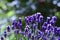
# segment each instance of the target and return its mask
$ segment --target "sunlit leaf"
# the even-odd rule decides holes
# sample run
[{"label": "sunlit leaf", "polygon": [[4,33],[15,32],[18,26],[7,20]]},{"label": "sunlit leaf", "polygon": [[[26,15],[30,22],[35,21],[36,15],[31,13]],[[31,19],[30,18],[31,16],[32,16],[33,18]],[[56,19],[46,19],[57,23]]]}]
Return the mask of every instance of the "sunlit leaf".
[{"label": "sunlit leaf", "polygon": [[14,11],[12,10],[8,12],[6,16],[9,17],[13,16],[14,15]]},{"label": "sunlit leaf", "polygon": [[56,12],[55,15],[56,16],[59,18],[60,18],[60,12]]}]

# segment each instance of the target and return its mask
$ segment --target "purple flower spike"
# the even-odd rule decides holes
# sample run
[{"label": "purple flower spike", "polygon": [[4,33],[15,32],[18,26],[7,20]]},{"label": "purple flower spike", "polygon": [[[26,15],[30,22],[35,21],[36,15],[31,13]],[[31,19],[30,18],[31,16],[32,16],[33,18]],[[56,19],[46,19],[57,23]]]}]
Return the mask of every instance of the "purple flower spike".
[{"label": "purple flower spike", "polygon": [[14,30],[15,34],[19,34],[19,30],[15,30],[15,32]]},{"label": "purple flower spike", "polygon": [[37,32],[37,39],[41,38],[43,34],[39,29]]},{"label": "purple flower spike", "polygon": [[34,31],[37,27],[38,26],[34,23],[32,27],[32,28]]},{"label": "purple flower spike", "polygon": [[40,14],[39,18],[38,18],[35,20],[39,23],[42,22],[43,18],[42,14],[41,16]]},{"label": "purple flower spike", "polygon": [[36,16],[37,18],[38,20],[39,18],[41,14],[42,13],[37,12]]},{"label": "purple flower spike", "polygon": [[49,17],[47,17],[47,19],[48,25],[50,22],[51,18]]},{"label": "purple flower spike", "polygon": [[5,39],[7,36],[7,32],[5,30],[4,35]]},{"label": "purple flower spike", "polygon": [[25,33],[24,32],[20,32],[21,35],[25,35]]},{"label": "purple flower spike", "polygon": [[12,23],[12,26],[13,24],[16,28],[17,24],[17,21],[15,19]]},{"label": "purple flower spike", "polygon": [[33,17],[33,22],[36,22],[36,14],[32,15]]},{"label": "purple flower spike", "polygon": [[54,16],[53,15],[52,20],[56,21],[58,19],[56,18],[58,17]]},{"label": "purple flower spike", "polygon": [[32,16],[28,16],[30,17],[27,19],[29,19],[29,23],[32,23],[33,19]]},{"label": "purple flower spike", "polygon": [[[21,37],[21,38],[18,37],[18,36],[16,37],[17,38],[17,40],[20,40],[20,39],[22,40],[22,37],[27,39],[26,40],[60,40],[60,28],[59,27],[57,27],[54,25],[57,19],[57,17],[56,16],[52,16],[52,18],[49,17],[47,17],[47,20],[45,22],[43,22],[43,18],[45,18],[41,15],[41,13],[37,12],[36,14],[33,14],[34,15],[28,16],[24,18],[24,21],[25,21],[25,28],[24,28],[24,31],[22,31],[22,27],[23,25],[22,25],[22,18],[20,16],[18,20],[14,20],[14,21],[12,21],[12,25],[11,25],[12,26],[11,29],[10,29],[10,26],[9,26],[6,28],[7,31],[5,31],[3,35],[2,34],[0,38],[1,40],[4,40],[4,38],[6,38],[8,34],[7,33],[10,33],[11,31],[10,30],[12,29],[16,35],[17,34],[17,35],[21,35],[20,37]],[[43,23],[43,25],[39,23]],[[38,26],[40,26],[38,27]],[[40,24],[40,25],[39,24]],[[40,27],[40,28],[39,27]],[[40,30],[41,29],[41,30]],[[23,37],[24,36],[24,37]]]},{"label": "purple flower spike", "polygon": [[40,16],[42,14],[40,12],[36,12],[38,13],[36,14]]},{"label": "purple flower spike", "polygon": [[46,26],[42,26],[42,31],[44,31],[48,28]]},{"label": "purple flower spike", "polygon": [[32,36],[32,40],[34,40],[34,38],[36,37]]},{"label": "purple flower spike", "polygon": [[22,21],[21,17],[19,17],[18,22],[21,23],[22,23]]},{"label": "purple flower spike", "polygon": [[59,40],[60,40],[60,38],[58,39]]},{"label": "purple flower spike", "polygon": [[28,25],[26,25],[26,28],[30,29],[30,26]]},{"label": "purple flower spike", "polygon": [[28,24],[29,24],[29,20],[26,16],[25,18],[25,23]]},{"label": "purple flower spike", "polygon": [[37,39],[41,38],[41,35],[37,35],[37,37],[36,35]]},{"label": "purple flower spike", "polygon": [[50,24],[49,25],[48,23],[47,28],[49,31],[52,27],[52,25]]},{"label": "purple flower spike", "polygon": [[3,36],[2,38],[1,36],[1,40],[4,40]]},{"label": "purple flower spike", "polygon": [[48,24],[47,27],[48,30],[53,31],[54,31],[54,27],[50,24]]},{"label": "purple flower spike", "polygon": [[49,30],[45,30],[45,34],[49,37],[51,33],[51,31]]},{"label": "purple flower spike", "polygon": [[28,32],[28,38],[31,38],[31,34],[32,33]]},{"label": "purple flower spike", "polygon": [[55,23],[55,21],[54,20],[50,20],[50,24],[54,25]]},{"label": "purple flower spike", "polygon": [[50,21],[51,18],[49,17],[47,17],[47,21]]},{"label": "purple flower spike", "polygon": [[51,40],[55,40],[55,39],[54,35],[51,39]]},{"label": "purple flower spike", "polygon": [[7,27],[7,32],[10,32],[10,26]]},{"label": "purple flower spike", "polygon": [[18,29],[22,30],[22,23],[21,18],[19,18],[17,23]]},{"label": "purple flower spike", "polygon": [[25,30],[25,33],[28,33],[29,29],[27,28],[25,28],[24,32]]},{"label": "purple flower spike", "polygon": [[12,21],[12,25],[14,25],[16,21],[14,21],[16,20]]},{"label": "purple flower spike", "polygon": [[55,27],[54,30],[55,34],[57,30],[57,27]]},{"label": "purple flower spike", "polygon": [[43,18],[42,14],[40,17],[41,21]]},{"label": "purple flower spike", "polygon": [[44,21],[43,26],[47,26],[47,24],[49,23],[45,22]]},{"label": "purple flower spike", "polygon": [[56,35],[60,35],[60,28],[54,28],[54,32]]},{"label": "purple flower spike", "polygon": [[22,30],[22,24],[19,24],[18,27],[18,29]]},{"label": "purple flower spike", "polygon": [[13,24],[12,26],[12,30],[16,29],[16,28]]},{"label": "purple flower spike", "polygon": [[46,40],[48,39],[44,36],[43,35],[42,40]]},{"label": "purple flower spike", "polygon": [[43,33],[39,30],[37,31],[38,35],[42,35]]}]

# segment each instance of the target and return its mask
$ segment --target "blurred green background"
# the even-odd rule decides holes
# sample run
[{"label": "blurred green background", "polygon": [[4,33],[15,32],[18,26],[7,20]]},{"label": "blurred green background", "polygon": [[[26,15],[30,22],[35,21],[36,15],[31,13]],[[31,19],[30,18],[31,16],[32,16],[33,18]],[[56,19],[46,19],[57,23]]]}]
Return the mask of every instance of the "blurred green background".
[{"label": "blurred green background", "polygon": [[51,16],[50,17],[55,15],[57,18],[57,23],[56,24],[59,28],[60,24],[60,0],[0,0],[0,34],[3,33],[4,30],[6,29],[7,25],[11,25],[11,22],[14,20],[16,20],[20,17],[22,17],[23,20],[24,16],[32,15],[33,14],[37,12],[41,12],[45,19],[46,19],[47,16]]}]

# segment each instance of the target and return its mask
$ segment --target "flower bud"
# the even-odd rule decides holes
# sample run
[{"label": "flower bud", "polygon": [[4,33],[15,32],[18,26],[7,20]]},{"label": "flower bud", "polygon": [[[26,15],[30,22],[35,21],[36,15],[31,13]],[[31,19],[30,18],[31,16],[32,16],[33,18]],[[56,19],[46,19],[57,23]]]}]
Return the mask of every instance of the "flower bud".
[{"label": "flower bud", "polygon": [[7,27],[7,32],[10,32],[10,26]]},{"label": "flower bud", "polygon": [[7,36],[7,32],[5,30],[4,35],[5,39]]}]

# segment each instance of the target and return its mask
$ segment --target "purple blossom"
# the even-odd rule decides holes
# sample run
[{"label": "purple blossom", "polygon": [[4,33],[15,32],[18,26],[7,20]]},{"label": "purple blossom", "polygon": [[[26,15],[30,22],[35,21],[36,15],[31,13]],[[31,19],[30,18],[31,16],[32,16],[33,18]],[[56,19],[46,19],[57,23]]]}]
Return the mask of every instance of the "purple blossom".
[{"label": "purple blossom", "polygon": [[45,22],[44,21],[43,26],[47,26],[47,24],[49,23]]},{"label": "purple blossom", "polygon": [[36,17],[38,20],[40,16],[41,18],[41,13],[37,12]]},{"label": "purple blossom", "polygon": [[19,17],[18,22],[21,23],[22,23],[22,19],[23,18]]},{"label": "purple blossom", "polygon": [[25,35],[25,33],[24,32],[20,32],[20,35]]},{"label": "purple blossom", "polygon": [[49,25],[51,18],[50,17],[47,17],[47,22]]},{"label": "purple blossom", "polygon": [[26,16],[24,19],[24,20],[26,24],[29,24],[29,20]]},{"label": "purple blossom", "polygon": [[11,28],[12,28],[12,30],[16,29],[16,28],[13,24]]},{"label": "purple blossom", "polygon": [[32,23],[33,19],[32,16],[28,16],[29,23]]},{"label": "purple blossom", "polygon": [[37,30],[38,35],[42,35],[43,33],[39,30]]},{"label": "purple blossom", "polygon": [[37,32],[37,39],[41,38],[43,34],[39,29]]},{"label": "purple blossom", "polygon": [[53,37],[49,40],[55,40],[55,37]]},{"label": "purple blossom", "polygon": [[34,31],[37,27],[37,26],[34,22],[34,24],[32,24],[32,28]]},{"label": "purple blossom", "polygon": [[14,25],[16,27],[17,26],[17,22],[18,21],[14,20],[12,21],[12,25]]},{"label": "purple blossom", "polygon": [[26,25],[26,28],[30,29],[30,26],[28,25]]},{"label": "purple blossom", "polygon": [[32,15],[33,17],[33,22],[36,22],[36,14]]},{"label": "purple blossom", "polygon": [[42,31],[45,31],[47,28],[47,26],[42,26],[41,30],[42,28]]},{"label": "purple blossom", "polygon": [[28,36],[28,38],[31,38],[31,33],[29,31]]},{"label": "purple blossom", "polygon": [[43,35],[42,40],[47,40],[46,36],[44,36]]},{"label": "purple blossom", "polygon": [[22,30],[22,23],[19,23],[18,21],[18,27],[17,28],[21,30]]},{"label": "purple blossom", "polygon": [[5,30],[4,35],[5,39],[7,36],[7,32]]},{"label": "purple blossom", "polygon": [[57,19],[57,17],[56,16],[52,16],[52,20],[56,21]]},{"label": "purple blossom", "polygon": [[32,39],[32,40],[36,39],[35,38],[33,34]]},{"label": "purple blossom", "polygon": [[[24,30],[22,30],[23,29],[22,18],[20,16],[18,20],[15,20],[12,22],[12,25],[11,25],[12,27],[9,26],[6,28],[7,32],[6,31],[4,32],[4,36],[6,38],[8,34],[7,34],[9,32],[10,33],[11,32],[11,29],[13,30],[15,35],[17,34],[17,35],[20,34],[20,35],[23,35],[21,36],[21,39],[22,37],[25,37],[27,40],[41,40],[42,39],[42,40],[56,40],[56,37],[58,40],[60,40],[59,38],[57,38],[57,36],[60,36],[60,28],[55,26],[54,24],[55,24],[55,22],[57,21],[57,17],[56,16],[52,16],[52,17],[47,17],[47,20],[45,22],[43,22],[43,25],[41,23],[42,23],[44,17],[41,15],[41,13],[37,12],[37,13],[29,16],[24,17],[25,27]],[[4,40],[4,38],[3,37],[1,37],[1,40]],[[38,26],[40,26],[38,27]],[[41,24],[41,25],[40,24]],[[39,27],[40,27],[40,28]]]},{"label": "purple blossom", "polygon": [[7,27],[7,32],[10,32],[10,26]]},{"label": "purple blossom", "polygon": [[54,30],[55,35],[60,35],[60,28],[55,27]]},{"label": "purple blossom", "polygon": [[18,29],[14,31],[15,34],[19,34],[19,30]]},{"label": "purple blossom", "polygon": [[54,20],[50,20],[50,24],[53,24],[51,25],[55,24],[55,21]]},{"label": "purple blossom", "polygon": [[1,40],[4,40],[3,36],[2,38],[1,36]]},{"label": "purple blossom", "polygon": [[51,24],[48,24],[47,27],[48,30],[51,30],[52,26]]},{"label": "purple blossom", "polygon": [[28,33],[29,29],[30,28],[25,28],[24,32],[25,30],[25,33]]}]

